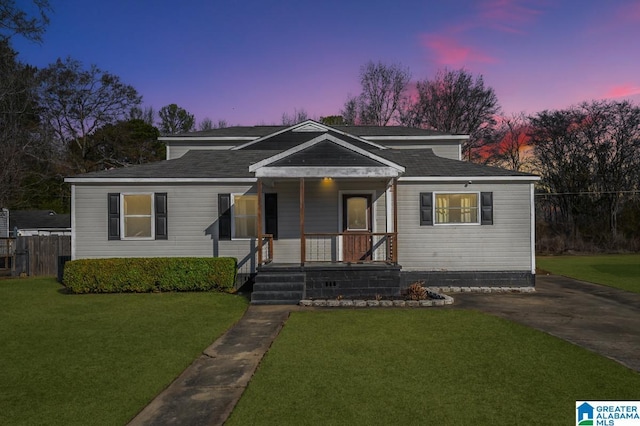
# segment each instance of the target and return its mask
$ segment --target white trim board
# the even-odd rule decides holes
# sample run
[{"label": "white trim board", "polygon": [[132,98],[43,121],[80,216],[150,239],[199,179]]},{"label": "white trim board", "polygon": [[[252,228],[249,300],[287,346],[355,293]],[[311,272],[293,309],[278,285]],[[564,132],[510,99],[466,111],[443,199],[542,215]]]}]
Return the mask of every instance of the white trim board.
[{"label": "white trim board", "polygon": [[68,183],[101,183],[105,184],[110,183],[252,183],[257,181],[257,178],[92,178],[88,177],[84,178],[80,177],[67,177],[64,181]]}]

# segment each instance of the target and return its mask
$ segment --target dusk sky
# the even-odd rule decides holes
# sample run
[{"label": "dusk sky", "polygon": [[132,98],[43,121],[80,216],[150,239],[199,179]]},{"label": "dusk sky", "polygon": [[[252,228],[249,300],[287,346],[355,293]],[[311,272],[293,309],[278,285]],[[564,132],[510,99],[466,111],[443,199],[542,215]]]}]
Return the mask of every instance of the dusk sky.
[{"label": "dusk sky", "polygon": [[68,56],[115,74],[138,90],[145,106],[158,108],[174,102],[195,115],[198,122],[207,116],[215,122],[223,118],[231,125],[280,124],[282,113],[303,109],[313,118],[338,114],[348,95],[359,94],[359,68],[369,60],[396,63],[410,68],[414,81],[433,77],[439,68],[466,69],[476,75],[482,74],[486,84],[494,88],[505,114],[563,108],[592,99],[630,99],[640,105],[640,1],[636,0],[550,0],[530,1],[508,0],[458,0],[334,1],[310,2],[303,0],[281,1],[112,0],[108,1],[50,0],[54,10],[42,44],[33,44],[17,37],[12,41],[21,61],[40,67]]}]

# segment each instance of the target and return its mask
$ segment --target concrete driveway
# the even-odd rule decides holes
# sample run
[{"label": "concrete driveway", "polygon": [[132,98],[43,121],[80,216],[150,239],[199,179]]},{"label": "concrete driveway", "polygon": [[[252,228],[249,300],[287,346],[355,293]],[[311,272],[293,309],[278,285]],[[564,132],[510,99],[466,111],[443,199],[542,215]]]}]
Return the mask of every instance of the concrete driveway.
[{"label": "concrete driveway", "polygon": [[508,319],[545,332],[568,341],[614,360],[640,373],[640,294],[633,293],[553,275],[537,275],[536,280],[536,294],[495,294],[469,293],[455,294],[454,308],[475,309]]}]

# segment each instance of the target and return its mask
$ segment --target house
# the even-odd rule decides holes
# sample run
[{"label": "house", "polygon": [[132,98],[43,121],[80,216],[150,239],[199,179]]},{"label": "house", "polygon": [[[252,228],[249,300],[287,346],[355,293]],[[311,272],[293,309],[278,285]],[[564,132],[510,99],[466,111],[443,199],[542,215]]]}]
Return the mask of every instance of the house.
[{"label": "house", "polygon": [[71,219],[70,214],[59,214],[52,210],[13,210],[7,212],[9,219],[9,236],[15,238],[19,236],[54,236],[71,235]]},{"label": "house", "polygon": [[538,176],[461,161],[461,144],[467,137],[414,128],[363,126],[330,126],[309,120],[293,126],[235,127],[161,137],[167,148],[167,161],[68,177],[72,195],[72,259],[137,256],[231,256],[238,259],[240,276],[255,276],[254,304],[288,300],[296,302],[303,297],[328,297],[374,295],[397,295],[406,285],[421,279],[428,285],[495,286],[533,286],[535,281],[533,188]]},{"label": "house", "polygon": [[581,422],[585,421],[584,425],[585,424],[593,424],[594,412],[594,407],[585,402],[577,407],[577,418],[578,424],[584,424]]}]

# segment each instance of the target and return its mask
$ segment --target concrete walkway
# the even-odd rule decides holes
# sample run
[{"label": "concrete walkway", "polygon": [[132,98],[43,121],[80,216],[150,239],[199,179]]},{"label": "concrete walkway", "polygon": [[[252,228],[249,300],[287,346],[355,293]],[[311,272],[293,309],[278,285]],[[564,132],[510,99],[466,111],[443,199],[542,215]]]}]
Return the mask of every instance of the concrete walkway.
[{"label": "concrete walkway", "polygon": [[218,339],[166,389],[159,395],[132,420],[128,425],[194,425],[222,425],[228,417],[248,384],[262,358],[280,331],[290,312],[296,306],[255,306],[251,305],[241,319],[222,336]]},{"label": "concrete walkway", "polygon": [[455,302],[452,308],[475,309],[502,317],[551,334],[614,360],[640,373],[640,294],[633,293],[553,275],[538,275],[536,279],[536,293],[532,294],[454,294]]}]

